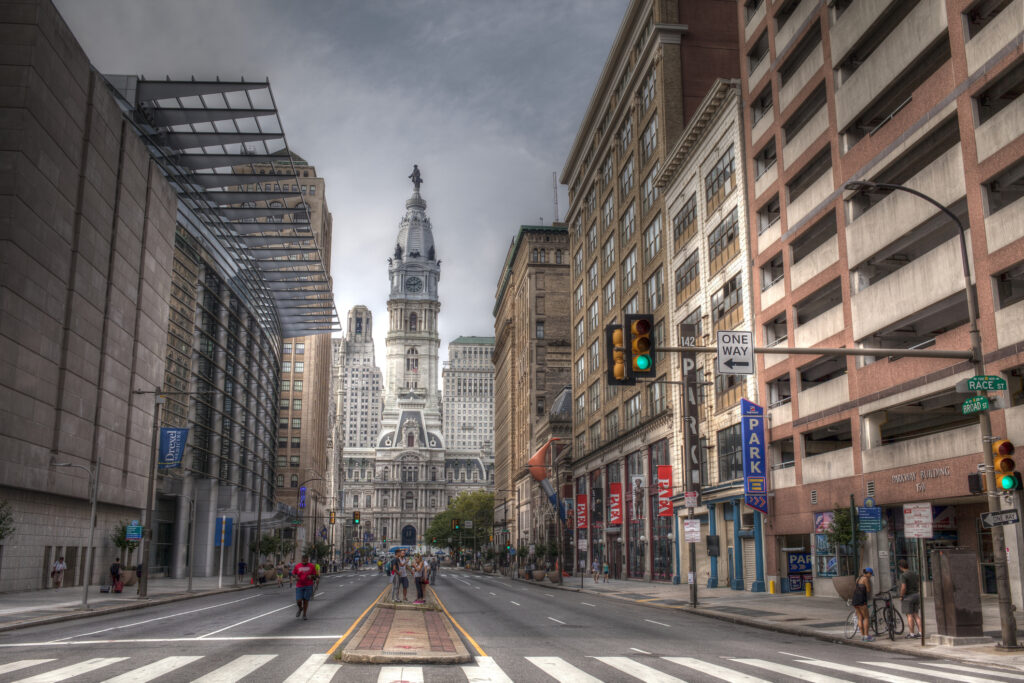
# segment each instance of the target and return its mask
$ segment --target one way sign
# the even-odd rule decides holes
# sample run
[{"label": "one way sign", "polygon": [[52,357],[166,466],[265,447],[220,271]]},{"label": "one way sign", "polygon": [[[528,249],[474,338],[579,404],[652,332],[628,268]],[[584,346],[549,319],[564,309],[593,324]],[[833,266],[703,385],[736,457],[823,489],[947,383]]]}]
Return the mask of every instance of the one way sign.
[{"label": "one way sign", "polygon": [[753,374],[754,368],[753,333],[749,331],[718,331],[717,336],[717,348],[716,371],[720,374]]}]

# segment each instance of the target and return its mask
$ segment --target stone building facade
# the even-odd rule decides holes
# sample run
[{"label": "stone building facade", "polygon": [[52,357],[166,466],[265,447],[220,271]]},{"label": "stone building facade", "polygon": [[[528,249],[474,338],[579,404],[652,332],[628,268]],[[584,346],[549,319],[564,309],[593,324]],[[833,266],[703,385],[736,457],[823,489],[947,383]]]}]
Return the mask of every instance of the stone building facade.
[{"label": "stone building facade", "polygon": [[445,441],[448,448],[454,451],[490,450],[493,446],[494,396],[493,380],[494,370],[492,359],[494,344],[494,337],[458,337],[448,345],[448,360],[444,363],[442,373],[443,420]]}]

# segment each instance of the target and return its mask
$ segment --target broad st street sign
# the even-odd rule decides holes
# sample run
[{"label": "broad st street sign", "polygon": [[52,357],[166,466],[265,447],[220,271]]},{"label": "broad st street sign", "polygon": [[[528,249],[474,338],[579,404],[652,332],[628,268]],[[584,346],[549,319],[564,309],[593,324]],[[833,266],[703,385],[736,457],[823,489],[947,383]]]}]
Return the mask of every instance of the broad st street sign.
[{"label": "broad st street sign", "polygon": [[746,505],[767,515],[767,477],[764,424],[764,408],[745,399],[741,399],[741,437],[742,445],[745,501]]},{"label": "broad st street sign", "polygon": [[988,397],[983,396],[974,396],[962,403],[962,415],[970,415],[988,410],[990,406]]}]

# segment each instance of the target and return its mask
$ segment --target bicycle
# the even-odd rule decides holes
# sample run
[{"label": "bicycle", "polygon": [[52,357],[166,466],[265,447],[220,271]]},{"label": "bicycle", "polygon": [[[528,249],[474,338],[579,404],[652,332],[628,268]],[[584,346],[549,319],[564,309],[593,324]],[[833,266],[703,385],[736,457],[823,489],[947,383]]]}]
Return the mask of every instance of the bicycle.
[{"label": "bicycle", "polygon": [[[852,609],[845,622],[844,629],[844,634],[847,639],[852,639],[855,635],[859,634],[859,623],[856,609]],[[851,605],[853,600],[846,600],[847,605]]]},{"label": "bicycle", "polygon": [[883,591],[876,594],[871,606],[869,617],[872,629],[877,636],[887,634],[890,640],[895,640],[895,635],[901,635],[904,631],[904,622],[902,616],[893,603],[891,591]]}]

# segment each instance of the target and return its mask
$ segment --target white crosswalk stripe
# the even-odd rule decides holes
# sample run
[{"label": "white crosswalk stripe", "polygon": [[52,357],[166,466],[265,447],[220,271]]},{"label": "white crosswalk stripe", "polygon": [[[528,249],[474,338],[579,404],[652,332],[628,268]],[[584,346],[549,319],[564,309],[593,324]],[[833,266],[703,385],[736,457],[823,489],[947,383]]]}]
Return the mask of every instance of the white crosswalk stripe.
[{"label": "white crosswalk stripe", "polygon": [[53,661],[55,659],[30,659],[28,660],[20,660],[6,664],[0,665],[0,674],[9,673],[33,666]]},{"label": "white crosswalk stripe", "polygon": [[406,666],[383,666],[378,676],[378,683],[423,683],[424,679],[423,672],[421,667]]},{"label": "white crosswalk stripe", "polygon": [[840,664],[840,663],[808,658],[797,660],[796,664],[810,665],[862,676],[869,674],[873,680],[882,681],[889,683],[918,683],[919,679],[913,679],[894,675],[883,672],[868,671],[862,667]]},{"label": "white crosswalk stripe", "polygon": [[686,683],[683,679],[677,678],[635,661],[627,657],[595,657],[595,659],[622,672],[650,683]]},{"label": "white crosswalk stripe", "polygon": [[699,671],[711,676],[735,683],[769,683],[764,679],[748,675],[732,669],[694,658],[686,657],[662,657],[664,660]]},{"label": "white crosswalk stripe", "polygon": [[202,656],[170,656],[153,663],[106,680],[105,683],[145,683],[184,666],[202,658]]},{"label": "white crosswalk stripe", "polygon": [[[920,664],[930,667],[935,667],[957,671],[977,673],[979,668],[941,662],[920,662]],[[1024,675],[1009,672],[995,671],[986,671],[985,673],[988,675],[1015,680],[1020,680],[1024,681]]]},{"label": "white crosswalk stripe", "polygon": [[283,683],[329,683],[342,665],[334,662],[325,654],[315,654],[308,657],[305,662],[286,679]]},{"label": "white crosswalk stripe", "polygon": [[78,663],[59,668],[55,670],[28,678],[20,680],[16,683],[55,683],[105,667],[128,659],[128,657],[115,657],[111,658],[94,658]]},{"label": "white crosswalk stripe", "polygon": [[732,661],[786,675],[798,680],[805,681],[809,683],[851,683],[850,681],[786,665],[759,659],[733,659]]},{"label": "white crosswalk stripe", "polygon": [[997,679],[988,678],[984,678],[948,672],[935,672],[915,666],[886,662],[859,662],[867,665],[886,668],[911,673],[923,673],[927,675],[940,675],[950,681],[958,681],[962,683],[999,683]]},{"label": "white crosswalk stripe", "polygon": [[213,671],[200,678],[196,679],[193,683],[235,683],[275,658],[276,654],[269,655],[244,655]]},{"label": "white crosswalk stripe", "polygon": [[593,677],[559,657],[528,657],[524,658],[561,683],[601,683],[600,679]]},{"label": "white crosswalk stripe", "polygon": [[514,683],[503,671],[491,657],[483,657],[479,656],[475,658],[476,666],[463,666],[462,669],[466,676],[468,683]]}]

